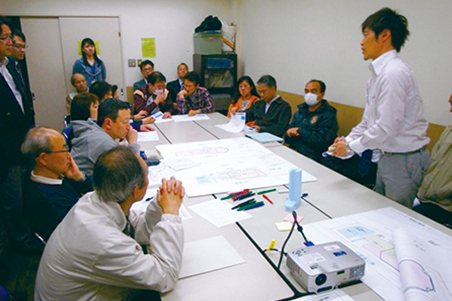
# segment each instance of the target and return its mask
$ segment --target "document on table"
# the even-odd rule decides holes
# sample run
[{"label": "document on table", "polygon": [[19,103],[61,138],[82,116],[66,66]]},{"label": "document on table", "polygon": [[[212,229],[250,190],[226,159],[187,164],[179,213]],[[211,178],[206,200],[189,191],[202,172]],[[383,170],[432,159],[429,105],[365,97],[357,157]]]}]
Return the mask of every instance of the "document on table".
[{"label": "document on table", "polygon": [[251,215],[243,211],[231,210],[232,205],[225,201],[215,200],[211,200],[213,201],[208,201],[195,205],[190,206],[189,208],[219,228],[230,224],[247,219],[252,217]]},{"label": "document on table", "polygon": [[209,120],[210,118],[205,114],[197,114],[193,116],[183,115],[173,115],[172,118],[174,122],[181,122],[194,121],[205,120]]},{"label": "document on table", "polygon": [[180,274],[179,275],[179,279],[188,277],[221,269],[240,264],[245,263],[245,260],[240,255],[229,243],[223,236],[217,236],[215,237],[185,243],[183,253],[183,260]]},{"label": "document on table", "polygon": [[397,259],[405,300],[452,300],[452,242],[430,235],[426,236],[422,235],[423,233],[413,231],[406,229],[400,228],[394,231],[393,236]]},{"label": "document on table", "polygon": [[229,123],[225,124],[215,125],[218,127],[228,132],[234,133],[238,133],[242,131],[245,127],[246,115],[245,113],[237,113],[233,115],[232,114]]},{"label": "document on table", "polygon": [[[366,261],[365,275],[361,280],[385,300],[403,300],[407,295],[420,297],[423,293],[430,300],[452,300],[452,280],[450,276],[452,269],[452,237],[445,234],[393,208],[388,207],[381,209],[309,224],[303,226],[305,235],[316,244],[340,240]],[[402,283],[399,268],[408,269],[411,275],[409,281],[414,284]],[[423,238],[404,238],[399,234],[404,232],[415,233]],[[398,263],[408,258],[412,261],[403,264],[403,267]],[[429,258],[431,262],[423,261],[428,257],[435,257]],[[402,245],[397,246],[397,241],[401,241]],[[399,230],[395,229],[406,229],[406,231]],[[415,246],[421,248],[415,250]],[[432,262],[438,262],[435,266]]]},{"label": "document on table", "polygon": [[[169,162],[170,166],[174,166],[171,162],[176,159],[180,162],[186,160],[185,168],[176,167],[174,170],[177,178],[183,182],[187,193],[190,197],[248,189],[254,189],[289,184],[289,171],[297,167],[259,143],[249,138],[235,138],[228,139],[161,145],[156,146],[163,158]],[[307,172],[302,171],[302,182],[316,181],[317,179]]]},{"label": "document on table", "polygon": [[172,118],[169,118],[163,119],[163,113],[160,111],[152,115],[151,116],[155,118],[155,119],[154,123],[158,124],[159,123],[169,122],[173,121]]},{"label": "document on table", "polygon": [[317,294],[311,295],[291,300],[294,301],[353,301],[354,299],[352,298],[343,291],[340,289],[335,289],[330,291],[324,292]]},{"label": "document on table", "polygon": [[148,176],[149,182],[148,187],[153,187],[160,186],[162,182],[160,181],[164,178],[169,179],[173,176],[175,176],[175,172],[171,169],[167,168],[166,164],[162,163],[160,163],[160,164],[148,167]]},{"label": "document on table", "polygon": [[154,141],[158,141],[159,140],[158,136],[157,131],[150,131],[148,132],[138,132],[138,138],[137,142],[139,143],[142,142]]}]

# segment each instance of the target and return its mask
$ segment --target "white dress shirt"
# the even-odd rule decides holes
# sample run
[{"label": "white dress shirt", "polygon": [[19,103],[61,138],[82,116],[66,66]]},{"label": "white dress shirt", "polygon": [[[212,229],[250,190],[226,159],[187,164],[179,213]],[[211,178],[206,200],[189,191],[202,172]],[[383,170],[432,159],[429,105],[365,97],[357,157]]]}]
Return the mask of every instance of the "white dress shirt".
[{"label": "white dress shirt", "polygon": [[14,81],[12,76],[8,70],[6,66],[8,62],[9,61],[7,57],[4,57],[2,61],[0,63],[0,72],[3,76],[8,85],[13,93],[16,99],[22,110],[22,112],[24,112],[22,96],[18,90],[17,91],[16,85]]},{"label": "white dress shirt", "polygon": [[[163,214],[157,202],[151,202],[148,206],[146,212],[137,212],[128,218],[135,229],[135,239],[123,233],[127,223],[126,218],[117,202],[105,202],[100,199],[95,191],[84,195],[71,210],[51,235],[41,259],[36,279],[35,300],[124,300],[130,289],[146,289],[164,292],[171,290],[175,285],[181,268],[184,233],[180,216]],[[150,254],[144,254],[140,244],[148,245],[152,242],[148,250]]]},{"label": "white dress shirt", "polygon": [[405,153],[417,150],[427,145],[431,140],[425,135],[429,124],[424,118],[423,102],[420,97],[416,81],[411,68],[398,57],[395,49],[385,53],[373,61],[369,67],[372,75],[367,84],[366,94],[367,102],[361,122],[354,128],[346,138],[351,149],[360,155],[366,149],[376,150],[373,160],[378,159],[378,149],[384,152]]}]

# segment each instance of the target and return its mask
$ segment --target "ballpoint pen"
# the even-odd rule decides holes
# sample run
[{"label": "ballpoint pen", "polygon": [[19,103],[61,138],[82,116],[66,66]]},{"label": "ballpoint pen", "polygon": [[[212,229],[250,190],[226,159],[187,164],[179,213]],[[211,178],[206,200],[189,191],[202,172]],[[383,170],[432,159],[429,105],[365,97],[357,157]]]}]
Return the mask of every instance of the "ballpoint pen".
[{"label": "ballpoint pen", "polygon": [[254,198],[252,199],[251,199],[235,206],[231,208],[231,210],[245,206],[249,204],[254,203],[256,202]]},{"label": "ballpoint pen", "polygon": [[256,202],[258,203],[251,204],[251,205],[239,208],[238,211],[246,211],[251,209],[258,208],[264,206],[264,202]]},{"label": "ballpoint pen", "polygon": [[274,204],[273,201],[272,201],[264,194],[261,196],[266,199],[269,203],[273,205]]}]

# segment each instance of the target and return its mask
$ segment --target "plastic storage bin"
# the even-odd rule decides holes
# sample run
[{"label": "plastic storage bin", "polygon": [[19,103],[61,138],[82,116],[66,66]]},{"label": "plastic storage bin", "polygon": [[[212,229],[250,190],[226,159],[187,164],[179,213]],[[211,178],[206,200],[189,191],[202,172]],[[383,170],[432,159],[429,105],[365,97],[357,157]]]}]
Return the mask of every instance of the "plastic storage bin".
[{"label": "plastic storage bin", "polygon": [[193,33],[194,43],[194,53],[197,54],[207,55],[212,54],[222,54],[222,38],[221,31],[206,31],[208,32]]}]

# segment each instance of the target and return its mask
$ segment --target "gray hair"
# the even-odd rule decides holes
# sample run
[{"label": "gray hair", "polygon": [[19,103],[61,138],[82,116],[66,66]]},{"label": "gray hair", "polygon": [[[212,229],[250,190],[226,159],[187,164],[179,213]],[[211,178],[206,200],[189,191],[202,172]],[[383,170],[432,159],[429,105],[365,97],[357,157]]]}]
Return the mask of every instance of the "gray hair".
[{"label": "gray hair", "polygon": [[46,127],[37,127],[29,130],[25,138],[25,140],[21,147],[21,150],[24,155],[31,159],[35,159],[43,152],[50,152],[52,148],[51,140],[52,132],[59,133],[53,129]]},{"label": "gray hair", "polygon": [[130,148],[122,146],[118,146],[102,154],[95,163],[93,171],[93,176],[94,188],[102,201],[114,201],[120,203],[126,200],[132,195],[135,188],[144,186],[146,181],[145,165],[140,162],[137,156]]},{"label": "gray hair", "polygon": [[257,82],[258,85],[266,85],[270,88],[277,88],[277,86],[276,81],[274,77],[270,75],[265,75],[261,77]]}]

